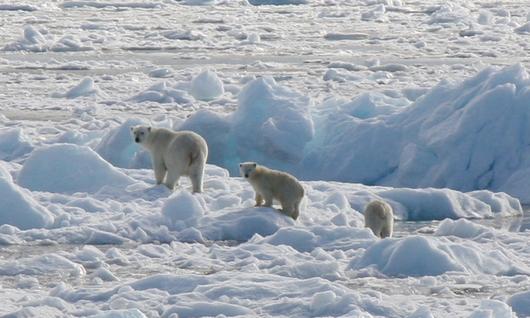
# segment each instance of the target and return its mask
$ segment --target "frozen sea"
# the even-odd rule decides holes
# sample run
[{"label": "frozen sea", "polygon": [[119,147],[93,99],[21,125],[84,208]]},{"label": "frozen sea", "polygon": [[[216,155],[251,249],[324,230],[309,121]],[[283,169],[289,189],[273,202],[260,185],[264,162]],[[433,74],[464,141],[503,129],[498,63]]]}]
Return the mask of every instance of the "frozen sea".
[{"label": "frozen sea", "polygon": [[[404,317],[421,318],[442,317],[505,318],[530,316],[530,80],[530,9],[525,1],[290,0],[146,0],[16,1],[0,1],[0,276],[0,317]],[[133,142],[129,127],[143,125],[198,132],[208,141],[209,155],[203,193],[192,195],[186,178],[174,192],[155,184],[149,154]],[[238,175],[238,163],[252,161],[291,173],[301,180],[306,192],[300,217],[296,222],[271,208],[254,208],[254,194],[249,184]],[[393,238],[379,239],[364,227],[363,208],[374,199],[386,200],[394,210],[395,226]]]}]

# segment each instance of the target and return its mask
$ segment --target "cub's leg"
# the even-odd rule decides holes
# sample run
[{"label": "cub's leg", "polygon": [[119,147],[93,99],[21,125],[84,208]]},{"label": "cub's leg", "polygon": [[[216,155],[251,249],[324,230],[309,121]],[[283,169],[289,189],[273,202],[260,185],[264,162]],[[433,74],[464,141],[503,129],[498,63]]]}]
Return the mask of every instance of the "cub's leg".
[{"label": "cub's leg", "polygon": [[156,184],[158,185],[164,182],[164,178],[166,177],[167,169],[162,158],[156,157],[155,156],[151,159],[153,159],[153,168],[155,176]]},{"label": "cub's leg", "polygon": [[255,206],[257,207],[262,205],[263,203],[263,197],[257,192],[256,191],[255,198],[256,203]]}]

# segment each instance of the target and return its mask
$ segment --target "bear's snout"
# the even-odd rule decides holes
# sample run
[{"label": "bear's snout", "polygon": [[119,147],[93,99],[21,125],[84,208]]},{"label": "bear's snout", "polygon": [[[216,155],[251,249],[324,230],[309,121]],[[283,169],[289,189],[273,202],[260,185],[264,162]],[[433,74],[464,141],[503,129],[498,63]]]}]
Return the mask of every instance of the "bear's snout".
[{"label": "bear's snout", "polygon": [[246,177],[244,178],[248,178],[249,175],[247,174],[243,175]]},{"label": "bear's snout", "polygon": [[135,140],[136,143],[139,143],[140,141],[138,137],[136,137]]}]

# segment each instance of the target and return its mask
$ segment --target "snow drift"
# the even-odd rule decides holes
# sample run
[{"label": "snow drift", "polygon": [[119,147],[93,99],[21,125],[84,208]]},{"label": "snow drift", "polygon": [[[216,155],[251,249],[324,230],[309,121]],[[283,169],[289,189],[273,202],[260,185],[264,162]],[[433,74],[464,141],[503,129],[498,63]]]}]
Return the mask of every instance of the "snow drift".
[{"label": "snow drift", "polygon": [[18,176],[17,181],[20,185],[34,191],[40,191],[64,193],[85,192],[96,192],[106,186],[113,187],[125,186],[132,183],[133,180],[112,166],[91,149],[85,146],[79,146],[71,144],[58,144],[44,147],[35,150],[25,162]]},{"label": "snow drift", "polygon": [[316,119],[316,136],[309,145],[302,164],[303,178],[333,180],[405,187],[447,187],[463,191],[482,189],[507,192],[516,196],[526,203],[530,201],[530,182],[528,177],[530,166],[530,127],[526,124],[530,117],[530,81],[527,71],[518,64],[503,69],[487,68],[471,78],[459,83],[442,82],[412,104],[401,111],[384,116],[362,119],[343,112],[340,108]]},{"label": "snow drift", "polygon": [[54,221],[54,217],[46,208],[42,206],[32,197],[30,192],[22,188],[15,184],[11,176],[3,166],[0,160],[0,224],[7,224],[15,226],[21,229],[39,228],[51,225]]}]

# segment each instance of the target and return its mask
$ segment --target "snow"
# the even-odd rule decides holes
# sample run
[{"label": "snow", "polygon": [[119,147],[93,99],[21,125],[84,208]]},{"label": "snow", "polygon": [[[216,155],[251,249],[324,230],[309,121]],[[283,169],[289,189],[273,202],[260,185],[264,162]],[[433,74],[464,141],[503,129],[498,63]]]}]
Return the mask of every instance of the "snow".
[{"label": "snow", "polygon": [[112,166],[91,149],[85,146],[80,146],[69,144],[58,144],[45,147],[35,150],[25,162],[17,178],[18,184],[33,191],[41,191],[63,193],[86,192],[96,192],[105,187],[122,187],[133,183],[132,179]]},{"label": "snow", "polygon": [[97,93],[98,90],[95,88],[93,79],[89,78],[84,78],[79,84],[71,88],[65,93],[57,93],[53,94],[53,97],[61,98],[62,97],[72,99],[85,96],[91,96]]},{"label": "snow", "polygon": [[507,302],[512,308],[514,312],[518,314],[518,316],[522,316],[522,317],[530,315],[530,292],[526,292],[516,293],[509,298]]},{"label": "snow", "polygon": [[1,210],[0,217],[0,223],[13,225],[21,229],[26,229],[50,226],[53,222],[54,218],[52,214],[35,200],[33,198],[30,192],[22,188],[15,184],[11,176],[4,167],[0,164],[0,194],[1,192],[0,201]]},{"label": "snow", "polygon": [[190,92],[193,97],[198,100],[202,100],[207,101],[215,99],[222,95],[224,93],[224,89],[222,81],[219,78],[216,73],[210,70],[205,70],[193,78],[191,82]]},{"label": "snow", "polygon": [[350,267],[357,270],[372,266],[383,274],[390,276],[436,276],[448,272],[459,272],[482,273],[498,275],[508,275],[527,274],[530,268],[517,264],[507,256],[494,251],[488,252],[481,251],[469,243],[455,244],[442,239],[431,239],[419,236],[411,236],[406,238],[397,240],[393,239],[386,239],[376,243],[369,247],[361,258],[352,260]]},{"label": "snow", "polygon": [[[0,118],[0,316],[63,317],[417,317],[529,317],[530,263],[528,205],[530,201],[529,110],[528,14],[517,2],[454,1],[434,3],[395,0],[233,1],[207,0],[165,1],[131,0],[49,1],[26,0],[1,3],[0,80],[2,84]],[[150,155],[133,141],[129,128],[137,125],[196,131],[206,138],[210,149],[202,194],[192,194],[188,177],[173,192],[155,182]],[[272,208],[256,207],[253,188],[238,175],[238,163],[252,160],[269,167],[289,172],[298,178],[306,191],[299,218],[295,221],[279,212],[277,201]],[[387,201],[395,210],[394,237],[379,240],[364,224],[363,209],[373,200]]]}]

